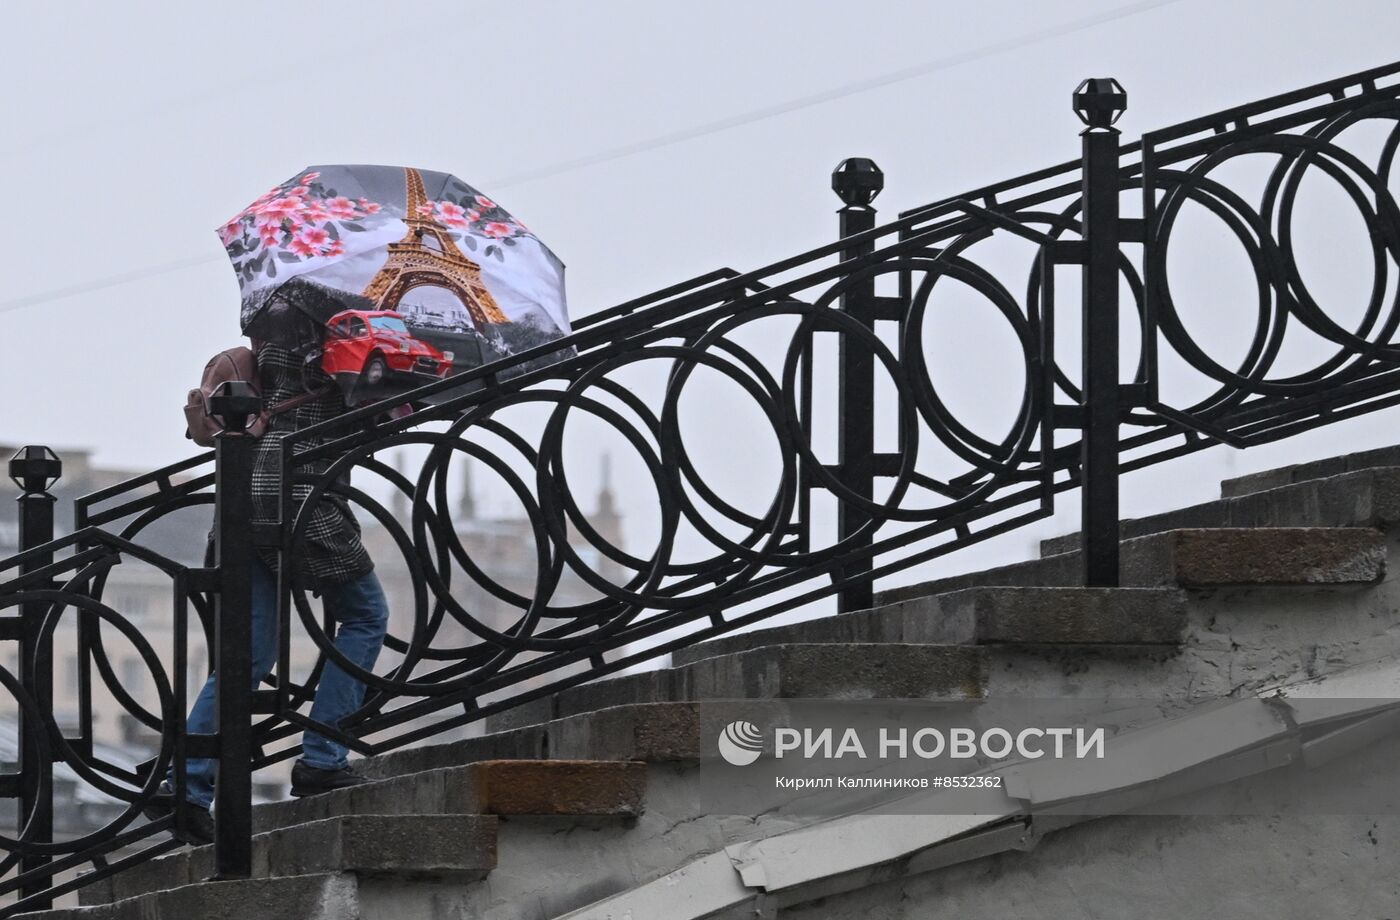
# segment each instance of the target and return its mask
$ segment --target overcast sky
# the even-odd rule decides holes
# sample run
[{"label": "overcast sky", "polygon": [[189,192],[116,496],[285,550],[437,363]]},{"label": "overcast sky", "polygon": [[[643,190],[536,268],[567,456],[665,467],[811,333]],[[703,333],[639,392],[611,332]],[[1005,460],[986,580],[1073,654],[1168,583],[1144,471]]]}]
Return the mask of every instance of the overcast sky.
[{"label": "overcast sky", "polygon": [[[1177,0],[1173,2],[724,2],[336,3],[7,3],[0,13],[0,74],[4,87],[0,162],[9,214],[0,229],[6,283],[0,297],[5,355],[0,365],[0,441],[92,447],[104,463],[150,468],[187,453],[179,407],[207,357],[237,340],[237,286],[213,230],[266,188],[311,163],[402,163],[454,172],[496,198],[531,227],[567,263],[570,306],[575,317],[722,265],[748,269],[826,242],[836,231],[829,172],[846,155],[873,156],[885,170],[884,215],[1068,158],[1079,146],[1069,93],[1084,76],[1116,75],[1130,93],[1125,136],[1394,59],[1400,15],[1393,0],[1320,3]],[[1238,456],[1222,448],[1142,474],[1125,487],[1129,512],[1211,497],[1219,476],[1398,440],[1395,411]],[[1027,547],[1025,532],[949,563],[952,568]],[[623,512],[642,518],[648,495],[622,490]],[[1058,531],[1073,521],[1074,499],[1040,532]],[[577,471],[584,491],[597,480],[592,459]]]}]

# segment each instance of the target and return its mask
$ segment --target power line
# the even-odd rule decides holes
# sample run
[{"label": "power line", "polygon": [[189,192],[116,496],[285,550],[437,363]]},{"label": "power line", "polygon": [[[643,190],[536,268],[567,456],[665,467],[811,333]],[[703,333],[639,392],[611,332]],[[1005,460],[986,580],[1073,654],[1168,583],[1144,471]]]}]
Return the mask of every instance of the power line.
[{"label": "power line", "polygon": [[985,57],[1006,52],[1174,3],[1181,0],[1144,0],[1095,17],[1086,17],[1044,30],[835,88],[653,138],[510,175],[484,187],[501,187],[550,177],[566,172],[653,150],[753,123],[955,67]]},{"label": "power line", "polygon": [[[482,183],[481,188],[496,190],[556,176],[587,167],[651,151],[852,96],[1063,36],[1169,5],[1182,0],[1141,0],[1099,15],[1072,20],[1067,23],[838,87],[641,141],[554,163]],[[0,314],[47,302],[120,285],[220,260],[223,255],[191,257],[0,302]]]},{"label": "power line", "polygon": [[[284,87],[286,75],[279,72],[263,77],[245,76],[236,81],[223,80],[221,84],[181,96],[161,100],[134,110],[111,113],[99,119],[85,119],[81,123],[58,128],[45,135],[31,136],[7,148],[0,149],[0,162],[25,152],[74,140],[91,140],[95,132],[127,127],[138,120],[144,122],[155,114],[180,109],[212,99],[245,99],[256,92]],[[403,31],[396,36],[377,34],[371,40],[346,48],[334,43],[319,43],[324,54],[298,57],[298,66],[307,71],[312,71],[348,60],[357,60],[363,55],[376,53],[385,46],[415,36],[416,32]]]},{"label": "power line", "polygon": [[8,312],[50,301],[90,292],[180,270],[186,268],[221,260],[224,255],[192,257],[113,275],[87,282],[0,302],[0,312]]}]

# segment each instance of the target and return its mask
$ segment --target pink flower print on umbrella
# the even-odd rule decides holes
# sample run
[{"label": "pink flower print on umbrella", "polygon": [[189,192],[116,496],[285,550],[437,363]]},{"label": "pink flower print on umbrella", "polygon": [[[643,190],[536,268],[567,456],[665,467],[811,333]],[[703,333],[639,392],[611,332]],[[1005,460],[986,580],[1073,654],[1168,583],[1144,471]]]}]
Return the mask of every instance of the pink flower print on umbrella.
[{"label": "pink flower print on umbrella", "polygon": [[236,218],[232,220],[219,229],[218,233],[222,242],[227,246],[232,242],[242,237],[245,228],[240,214],[240,218]]},{"label": "pink flower print on umbrella", "polygon": [[498,239],[513,235],[513,228],[509,224],[497,221],[487,223],[481,228],[481,232],[490,237]]},{"label": "pink flower print on umbrella", "polygon": [[303,205],[303,201],[300,197],[290,196],[276,198],[266,202],[254,209],[254,213],[262,216],[280,219],[293,217]]},{"label": "pink flower print on umbrella", "polygon": [[317,254],[332,242],[329,232],[321,228],[307,227],[297,234],[296,239],[313,248]]},{"label": "pink flower print on umbrella", "polygon": [[337,220],[347,220],[354,219],[357,215],[356,205],[348,198],[342,196],[329,199],[324,202],[324,207],[329,216]]},{"label": "pink flower print on umbrella", "polygon": [[449,226],[460,227],[465,226],[467,222],[467,211],[455,203],[449,202],[438,202],[436,216],[441,222]]},{"label": "pink flower print on umbrella", "polygon": [[253,220],[255,228],[260,235],[266,236],[282,229],[283,223],[286,218],[282,213],[273,212],[271,213],[261,213],[256,215]]}]

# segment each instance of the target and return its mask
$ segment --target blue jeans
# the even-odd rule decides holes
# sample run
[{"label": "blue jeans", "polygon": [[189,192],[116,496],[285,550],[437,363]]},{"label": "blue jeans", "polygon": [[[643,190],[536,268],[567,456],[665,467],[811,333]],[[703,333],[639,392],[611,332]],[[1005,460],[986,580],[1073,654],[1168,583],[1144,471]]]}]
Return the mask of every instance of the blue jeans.
[{"label": "blue jeans", "polygon": [[[322,593],[324,607],[338,623],[333,645],[348,659],[368,671],[373,668],[382,647],[387,628],[388,605],[376,575],[372,571],[357,580],[327,587]],[[277,655],[276,576],[266,564],[254,559],[251,583],[252,602],[251,621],[253,689],[272,671]],[[309,717],[324,724],[334,726],[362,705],[366,686],[329,660],[323,669]],[[310,730],[303,734],[303,762],[317,769],[336,770],[348,766],[347,749],[337,742]],[[217,760],[197,758],[188,760],[186,798],[207,809],[213,800]],[[188,733],[214,733],[217,729],[216,674],[211,674],[196,700],[187,721]]]}]

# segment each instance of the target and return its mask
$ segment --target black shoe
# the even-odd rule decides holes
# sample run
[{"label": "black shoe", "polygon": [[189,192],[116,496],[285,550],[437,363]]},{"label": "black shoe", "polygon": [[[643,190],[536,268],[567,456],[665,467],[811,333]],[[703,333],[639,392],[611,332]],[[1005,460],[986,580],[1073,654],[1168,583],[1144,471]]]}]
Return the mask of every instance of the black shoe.
[{"label": "black shoe", "polygon": [[[210,844],[214,841],[214,825],[213,818],[209,810],[193,802],[187,802],[188,807],[184,827],[177,826],[170,831],[175,838],[193,846],[202,846]],[[143,809],[144,816],[153,821],[170,816],[175,811],[174,791],[169,782],[162,782],[156,793]]]},{"label": "black shoe", "polygon": [[334,770],[326,770],[312,767],[299,760],[294,765],[291,776],[291,796],[296,797],[306,797],[367,784],[370,780],[354,772],[351,767]]}]

